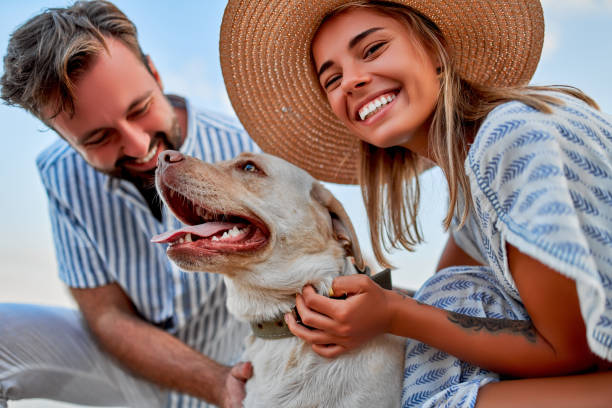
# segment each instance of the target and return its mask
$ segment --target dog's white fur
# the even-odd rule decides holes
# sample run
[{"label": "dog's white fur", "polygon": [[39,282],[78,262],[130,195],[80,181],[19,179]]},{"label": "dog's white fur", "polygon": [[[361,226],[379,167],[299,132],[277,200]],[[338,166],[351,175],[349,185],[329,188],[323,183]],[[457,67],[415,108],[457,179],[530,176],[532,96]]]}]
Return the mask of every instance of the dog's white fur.
[{"label": "dog's white fur", "polygon": [[[273,319],[291,310],[295,303],[295,295],[307,284],[311,284],[321,293],[326,294],[335,276],[354,272],[349,256],[360,266],[363,262],[353,228],[342,206],[323,186],[302,170],[277,157],[266,155],[243,154],[234,160],[212,165],[189,157],[158,167],[157,184],[159,191],[170,188],[212,212],[256,217],[269,229],[269,242],[262,249],[246,253],[224,253],[197,255],[169,252],[170,258],[180,267],[186,270],[222,273],[228,290],[227,306],[232,314],[243,321],[258,322]],[[314,353],[310,346],[297,337],[278,339],[261,339],[251,335],[246,340],[243,360],[252,362],[255,374],[246,384],[244,407],[397,407],[400,403],[404,350],[402,340],[388,335],[377,337],[358,350],[346,353],[335,359],[327,359]]]}]

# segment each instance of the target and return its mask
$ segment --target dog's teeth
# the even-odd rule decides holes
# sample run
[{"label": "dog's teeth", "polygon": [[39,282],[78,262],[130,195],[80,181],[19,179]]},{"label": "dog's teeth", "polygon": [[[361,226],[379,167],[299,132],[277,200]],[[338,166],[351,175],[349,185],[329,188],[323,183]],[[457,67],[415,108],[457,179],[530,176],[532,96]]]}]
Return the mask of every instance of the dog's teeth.
[{"label": "dog's teeth", "polygon": [[241,231],[235,226],[229,231],[229,236],[232,237],[236,237],[234,236],[240,235]]},{"label": "dog's teeth", "polygon": [[178,240],[179,244],[185,243],[183,242],[185,241],[183,237],[182,237]]},{"label": "dog's teeth", "polygon": [[189,233],[185,235],[184,242],[188,243],[189,242],[193,242],[192,239],[192,235]]},{"label": "dog's teeth", "polygon": [[232,229],[224,231],[224,233],[220,236],[214,236],[210,239],[213,241],[219,241],[228,239],[233,238],[242,234],[245,233],[246,229],[240,229],[236,226],[235,225]]}]

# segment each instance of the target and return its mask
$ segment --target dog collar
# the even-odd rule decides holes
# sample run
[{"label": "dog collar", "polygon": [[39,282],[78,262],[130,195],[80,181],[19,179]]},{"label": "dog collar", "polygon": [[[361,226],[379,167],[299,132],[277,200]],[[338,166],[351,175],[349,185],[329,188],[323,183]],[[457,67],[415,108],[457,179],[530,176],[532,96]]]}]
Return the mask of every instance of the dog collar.
[{"label": "dog collar", "polygon": [[[294,336],[289,329],[284,319],[284,314],[270,320],[259,322],[251,322],[251,327],[253,335],[256,337],[264,339],[279,339],[292,337]],[[362,270],[354,266],[358,274],[363,274],[367,275],[376,283],[384,289],[392,290],[391,270],[388,268],[374,275],[370,275],[370,268],[367,266]],[[296,314],[297,322],[303,325],[296,308],[292,308]]]},{"label": "dog collar", "polygon": [[266,321],[258,322],[257,323],[251,322],[251,327],[253,335],[256,337],[264,339],[278,339],[292,337],[294,336],[289,329],[284,319],[284,314],[279,317],[275,319]]}]

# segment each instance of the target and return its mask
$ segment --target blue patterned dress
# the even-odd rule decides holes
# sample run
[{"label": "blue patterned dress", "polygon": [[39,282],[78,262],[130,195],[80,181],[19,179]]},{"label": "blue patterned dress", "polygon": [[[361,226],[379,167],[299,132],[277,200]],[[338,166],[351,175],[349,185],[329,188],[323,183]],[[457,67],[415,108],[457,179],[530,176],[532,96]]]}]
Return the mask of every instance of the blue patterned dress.
[{"label": "blue patterned dress", "polygon": [[[457,244],[485,267],[451,267],[437,273],[424,284],[414,297],[422,302],[456,312],[481,317],[528,319],[508,267],[506,244],[510,244],[540,262],[575,280],[582,314],[586,327],[589,346],[595,354],[612,362],[612,117],[593,109],[573,97],[554,93],[564,104],[554,107],[552,114],[545,114],[518,102],[510,102],[499,106],[489,114],[480,129],[466,159],[465,167],[471,183],[473,207],[466,225],[452,233]],[[408,339],[407,343],[402,401],[402,407],[474,407],[479,387],[499,379],[496,374],[467,363],[417,341]]]}]

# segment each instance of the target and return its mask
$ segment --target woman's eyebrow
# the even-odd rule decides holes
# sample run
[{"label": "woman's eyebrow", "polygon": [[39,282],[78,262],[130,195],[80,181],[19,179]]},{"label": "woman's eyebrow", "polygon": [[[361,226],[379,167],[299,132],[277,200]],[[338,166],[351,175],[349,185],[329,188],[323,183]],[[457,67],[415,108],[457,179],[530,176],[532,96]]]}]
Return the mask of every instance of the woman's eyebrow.
[{"label": "woman's eyebrow", "polygon": [[384,28],[381,27],[375,27],[368,29],[357,35],[352,39],[350,41],[348,45],[349,50],[353,48],[358,43],[363,39],[372,33],[380,30]]},{"label": "woman's eyebrow", "polygon": [[[384,29],[381,27],[373,27],[362,32],[354,37],[350,40],[347,48],[350,50],[356,46],[359,42],[372,33]],[[330,59],[324,63],[320,66],[318,73],[319,78],[323,72],[330,67],[333,63]]]}]

